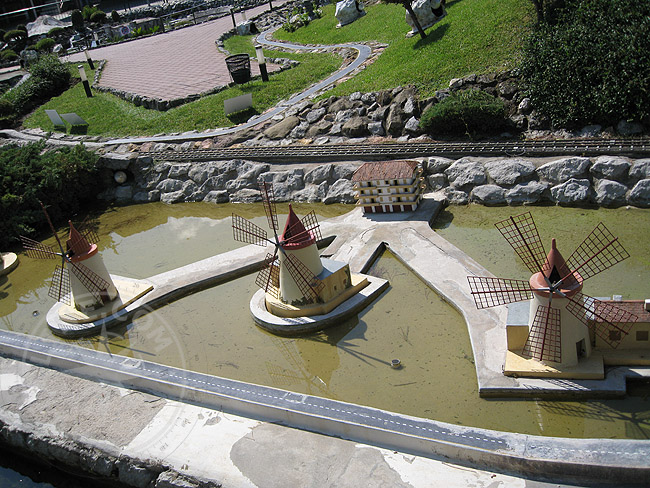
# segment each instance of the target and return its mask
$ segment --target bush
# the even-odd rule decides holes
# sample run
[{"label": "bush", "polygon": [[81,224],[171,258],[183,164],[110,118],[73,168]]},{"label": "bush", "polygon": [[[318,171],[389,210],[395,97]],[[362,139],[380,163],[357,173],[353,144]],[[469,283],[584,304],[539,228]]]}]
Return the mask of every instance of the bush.
[{"label": "bush", "polygon": [[26,25],[22,24],[20,24],[16,26],[16,29],[19,30],[23,31],[25,34],[26,36],[27,34],[27,29]]},{"label": "bush", "polygon": [[76,31],[80,31],[83,30],[84,24],[84,19],[82,13],[77,9],[76,9],[71,12],[71,22],[73,27]]},{"label": "bush", "polygon": [[0,53],[0,57],[5,61],[12,61],[17,60],[19,56],[18,55],[14,50],[10,49],[5,49]]},{"label": "bush", "polygon": [[61,35],[65,33],[65,29],[62,27],[55,27],[50,30],[47,35],[50,37],[54,37],[53,38],[59,35]]},{"label": "bush", "polygon": [[102,24],[106,22],[106,13],[102,11],[95,11],[90,17],[90,21],[96,23]]},{"label": "bush", "polygon": [[506,123],[506,113],[504,104],[501,100],[481,91],[475,90],[466,90],[451,95],[424,112],[420,121],[420,127],[430,134],[471,134],[476,132],[489,133],[502,129]]},{"label": "bush", "polygon": [[533,104],[544,115],[550,118],[554,125],[571,127],[592,123],[607,125],[616,123],[622,119],[641,121],[650,117],[650,91],[647,86],[650,75],[650,3],[633,0],[567,0],[565,9],[560,12],[554,25],[542,22],[531,36],[527,45],[521,71]]},{"label": "bush", "polygon": [[0,173],[3,177],[0,181],[0,247],[5,249],[11,244],[15,244],[18,235],[28,235],[40,230],[46,230],[47,226],[38,202],[42,201],[55,224],[61,224],[81,210],[85,203],[93,201],[98,190],[97,186],[96,169],[97,156],[87,150],[81,145],[44,152],[45,143],[38,143],[21,147],[12,145],[0,147]]},{"label": "bush", "polygon": [[92,21],[91,19],[92,15],[98,12],[105,13],[98,8],[99,7],[87,5],[83,7],[82,12],[83,19],[86,21]]},{"label": "bush", "polygon": [[7,43],[23,41],[23,43],[26,43],[27,35],[25,31],[18,29],[7,31],[2,39]]},{"label": "bush", "polygon": [[116,23],[120,23],[121,22],[121,18],[119,12],[115,10],[114,9],[111,13],[111,16],[112,22]]},{"label": "bush", "polygon": [[5,128],[9,128],[13,126],[17,117],[17,114],[12,103],[5,99],[0,99],[0,127]]},{"label": "bush", "polygon": [[43,38],[36,43],[36,50],[40,52],[51,52],[52,49],[56,43],[55,39],[49,38]]}]

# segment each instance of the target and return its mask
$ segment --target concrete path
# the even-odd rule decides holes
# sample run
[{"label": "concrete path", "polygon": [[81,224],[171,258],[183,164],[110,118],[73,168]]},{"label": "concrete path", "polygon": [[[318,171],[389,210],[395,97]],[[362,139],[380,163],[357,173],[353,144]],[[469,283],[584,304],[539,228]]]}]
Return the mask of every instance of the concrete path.
[{"label": "concrete path", "polygon": [[[140,95],[167,101],[199,94],[227,85],[232,82],[225,62],[226,54],[217,49],[215,42],[221,35],[233,28],[231,16],[227,16],[212,21],[145,38],[99,48],[89,51],[93,60],[107,60],[98,85]],[[268,10],[270,6],[266,4],[246,11],[247,18],[252,18]],[[69,62],[82,62],[86,59],[84,53],[76,53],[63,59]],[[251,59],[251,71],[253,76],[259,75],[259,67],[255,59]],[[267,70],[271,72],[277,70],[280,66],[267,63]],[[242,21],[241,14],[236,14],[237,23]],[[274,7],[285,2],[276,2]]]}]

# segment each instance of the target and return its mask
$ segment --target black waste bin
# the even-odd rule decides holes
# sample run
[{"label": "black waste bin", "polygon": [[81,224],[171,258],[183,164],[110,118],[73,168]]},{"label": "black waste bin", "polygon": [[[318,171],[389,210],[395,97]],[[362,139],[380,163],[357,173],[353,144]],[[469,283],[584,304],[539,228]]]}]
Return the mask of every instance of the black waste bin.
[{"label": "black waste bin", "polygon": [[250,56],[247,54],[237,54],[226,57],[225,59],[228,69],[232,78],[235,83],[240,84],[250,81],[251,77]]}]

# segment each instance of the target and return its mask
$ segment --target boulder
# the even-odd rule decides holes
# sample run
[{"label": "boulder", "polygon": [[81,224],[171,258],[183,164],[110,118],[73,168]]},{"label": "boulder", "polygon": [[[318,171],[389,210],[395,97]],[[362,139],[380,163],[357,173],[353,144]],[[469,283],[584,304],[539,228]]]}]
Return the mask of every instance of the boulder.
[{"label": "boulder", "polygon": [[609,207],[616,207],[625,204],[628,187],[618,182],[606,179],[602,179],[595,185],[595,200],[599,205]]},{"label": "boulder", "polygon": [[642,124],[635,122],[629,122],[625,120],[621,120],[617,125],[616,129],[619,134],[623,136],[630,136],[635,135],[642,134],[644,129]]},{"label": "boulder", "polygon": [[156,187],[157,190],[161,191],[161,193],[167,193],[179,191],[183,187],[183,183],[181,180],[171,179],[167,178],[159,183]]},{"label": "boulder", "polygon": [[634,182],[644,179],[650,179],[650,159],[642,159],[636,161],[632,166],[629,171],[629,176]]},{"label": "boulder", "polygon": [[448,178],[451,186],[455,189],[464,189],[464,187],[481,185],[485,183],[487,179],[484,166],[480,163],[466,158],[461,158],[455,162],[444,171]]},{"label": "boulder", "polygon": [[528,161],[517,159],[507,159],[505,160],[492,161],[485,164],[485,168],[490,179],[497,185],[513,185],[526,180],[535,173],[535,168],[534,164]]},{"label": "boulder", "polygon": [[624,158],[616,156],[599,156],[591,166],[590,171],[593,176],[598,179],[612,180],[621,182],[627,179],[630,163]]},{"label": "boulder", "polygon": [[300,119],[294,115],[283,118],[283,120],[267,129],[264,131],[264,135],[268,138],[272,140],[282,139],[288,136],[288,134],[300,123]]},{"label": "boulder", "polygon": [[112,170],[126,170],[129,166],[131,162],[138,158],[137,153],[128,153],[124,154],[120,153],[107,153],[99,158],[97,165],[99,167],[103,167],[108,168]]},{"label": "boulder", "polygon": [[332,181],[336,181],[340,179],[351,179],[352,175],[356,170],[358,166],[351,163],[341,163],[343,164],[338,164],[334,166],[332,174]]},{"label": "boulder", "polygon": [[569,157],[547,163],[537,168],[537,172],[540,178],[555,184],[564,183],[570,179],[574,179],[586,176],[590,163],[589,158],[583,157]]},{"label": "boulder", "polygon": [[207,193],[203,199],[203,202],[210,203],[228,203],[230,200],[228,192],[224,190],[220,190],[216,191],[211,191]]},{"label": "boulder", "polygon": [[355,203],[353,184],[349,179],[340,179],[330,186],[326,196],[322,201],[326,204],[339,203]]},{"label": "boulder", "polygon": [[446,187],[448,183],[447,176],[443,173],[439,173],[433,174],[427,177],[428,188],[432,191],[436,191]]},{"label": "boulder", "polygon": [[376,136],[383,136],[386,134],[383,125],[384,124],[380,121],[373,121],[368,124],[368,130],[371,135]]},{"label": "boulder", "polygon": [[130,185],[120,185],[115,190],[115,200],[119,203],[127,202],[131,200],[133,196],[133,187]]},{"label": "boulder", "polygon": [[436,156],[432,156],[434,157],[429,157],[425,164],[423,164],[425,172],[429,174],[435,174],[444,172],[448,168],[453,164],[453,160],[447,158]]},{"label": "boulder", "polygon": [[306,133],[306,138],[314,138],[322,134],[327,134],[331,129],[333,125],[332,122],[326,120],[322,120],[317,123],[310,126]]},{"label": "boulder", "polygon": [[412,116],[407,121],[404,127],[404,128],[408,133],[413,134],[418,134],[422,132],[420,128],[419,120],[416,117]]},{"label": "boulder", "polygon": [[342,128],[342,132],[345,136],[354,138],[355,137],[360,137],[364,136],[368,134],[368,128],[369,120],[364,117],[354,116],[344,123]]},{"label": "boulder", "polygon": [[518,105],[517,112],[523,115],[527,115],[528,114],[532,111],[532,107],[531,100],[529,97],[524,97]]},{"label": "boulder", "polygon": [[305,119],[309,124],[313,124],[319,120],[324,116],[326,112],[326,108],[321,108],[309,111],[305,117]]},{"label": "boulder", "polygon": [[635,206],[642,207],[650,207],[650,179],[643,179],[638,182],[631,190],[628,195],[628,203]]},{"label": "boulder", "polygon": [[452,189],[452,188],[448,187],[445,191],[445,195],[446,199],[449,204],[458,205],[465,205],[469,203],[469,197],[467,192]]},{"label": "boulder", "polygon": [[394,136],[398,136],[401,135],[405,123],[404,118],[404,113],[399,104],[394,104],[390,106],[389,112],[386,118],[386,122],[385,126],[388,133]]},{"label": "boulder", "polygon": [[255,189],[243,189],[231,194],[230,199],[231,202],[244,203],[252,203],[256,202],[261,201],[261,196],[259,190]]},{"label": "boulder", "polygon": [[300,139],[304,138],[307,132],[307,131],[310,127],[308,123],[305,121],[303,121],[298,125],[290,132],[289,137],[293,138],[294,139]]},{"label": "boulder", "polygon": [[572,178],[567,181],[551,188],[551,194],[554,201],[562,205],[574,205],[587,203],[591,200],[592,194],[592,189],[589,180],[585,179],[580,179]]},{"label": "boulder", "polygon": [[497,185],[488,184],[475,187],[472,190],[469,197],[471,201],[483,204],[487,206],[494,205],[504,205],[506,202],[504,189]]},{"label": "boulder", "polygon": [[308,185],[302,190],[295,193],[293,197],[295,201],[304,202],[318,202],[324,199],[327,194],[329,186],[327,182],[323,181],[318,185]]},{"label": "boulder", "polygon": [[338,21],[337,27],[341,27],[349,24],[365,14],[362,6],[355,0],[342,0],[336,3],[335,17],[336,17]]},{"label": "boulder", "polygon": [[183,178],[187,176],[188,172],[191,167],[191,163],[184,163],[180,164],[173,164],[169,169],[168,177],[175,179]]},{"label": "boulder", "polygon": [[310,170],[304,175],[304,180],[306,183],[318,185],[323,182],[329,182],[332,174],[333,166],[332,164],[324,164]]},{"label": "boulder", "polygon": [[182,190],[177,191],[164,193],[162,191],[160,194],[160,201],[167,204],[172,204],[182,202],[185,200],[185,196]]},{"label": "boulder", "polygon": [[517,205],[538,203],[545,199],[544,194],[548,188],[548,184],[535,181],[529,181],[529,182],[518,184],[506,191],[505,196],[506,202],[510,205]]}]

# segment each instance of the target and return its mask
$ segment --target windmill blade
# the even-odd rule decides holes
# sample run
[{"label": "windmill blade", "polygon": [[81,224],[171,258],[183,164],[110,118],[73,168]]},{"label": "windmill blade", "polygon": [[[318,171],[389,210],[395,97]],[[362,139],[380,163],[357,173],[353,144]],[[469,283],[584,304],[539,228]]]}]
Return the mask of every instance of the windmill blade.
[{"label": "windmill blade", "polygon": [[276,283],[279,283],[279,266],[275,264],[277,256],[277,247],[275,254],[267,254],[265,266],[258,272],[255,283],[262,289],[276,299],[280,299],[280,294],[279,289]]},{"label": "windmill blade", "polygon": [[566,307],[567,310],[613,348],[617,347],[622,339],[623,335],[627,335],[634,322],[639,321],[637,316],[623,309],[609,303],[604,302],[584,294],[576,294],[573,298],[567,297],[569,301]]},{"label": "windmill blade", "polygon": [[70,266],[70,270],[93,297],[99,302],[103,304],[107,303],[109,300],[108,293],[109,283],[87,267],[80,263],[74,263],[67,261]]},{"label": "windmill blade", "polygon": [[533,290],[528,282],[522,280],[506,279],[487,277],[468,276],[469,286],[475,302],[478,309],[482,309],[531,299]]},{"label": "windmill blade", "polygon": [[309,299],[313,302],[317,302],[319,298],[319,293],[325,287],[324,283],[315,276],[304,263],[292,254],[286,253],[284,263],[289,273],[301,292],[303,296]]},{"label": "windmill blade", "polygon": [[59,265],[57,265],[55,269],[50,287],[48,293],[49,296],[57,301],[68,305],[73,306],[69,274],[67,269]]},{"label": "windmill blade", "polygon": [[521,354],[525,357],[556,362],[561,362],[561,333],[560,310],[548,306],[539,305],[530,328],[529,334]]},{"label": "windmill blade", "polygon": [[93,244],[97,244],[99,241],[99,237],[97,233],[94,229],[98,227],[97,219],[93,219],[85,218],[82,222],[75,226],[79,233],[88,243]]},{"label": "windmill blade", "polygon": [[255,224],[235,214],[232,214],[232,220],[233,236],[236,241],[252,244],[264,247],[270,242],[268,239],[268,235],[266,231]]},{"label": "windmill blade", "polygon": [[320,226],[317,219],[315,212],[313,210],[310,212],[301,219],[301,221],[307,232],[311,233],[317,241],[322,239],[322,235],[320,230]]},{"label": "windmill blade", "polygon": [[52,247],[41,243],[23,236],[20,236],[20,239],[25,250],[27,255],[32,258],[43,259],[52,259],[61,255],[58,253],[56,253]]},{"label": "windmill blade", "polygon": [[278,224],[278,220],[272,184],[262,180],[259,183],[263,204],[270,228],[274,230],[276,234],[279,228]]},{"label": "windmill blade", "polygon": [[529,212],[517,216],[513,216],[495,224],[496,227],[523,262],[528,269],[533,273],[541,272],[546,259],[546,254],[531,213]]},{"label": "windmill blade", "polygon": [[591,233],[577,248],[567,261],[568,266],[573,273],[577,273],[582,277],[583,281],[607,269],[621,261],[630,257],[628,253],[601,221]]},{"label": "windmill blade", "polygon": [[285,230],[283,237],[285,243],[289,243],[302,242],[311,239],[312,237],[317,240],[322,239],[320,228],[315,212],[313,211],[306,215],[298,222],[296,222]]}]

